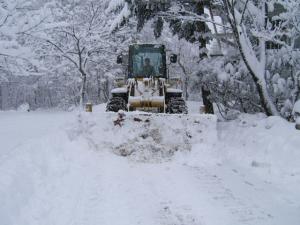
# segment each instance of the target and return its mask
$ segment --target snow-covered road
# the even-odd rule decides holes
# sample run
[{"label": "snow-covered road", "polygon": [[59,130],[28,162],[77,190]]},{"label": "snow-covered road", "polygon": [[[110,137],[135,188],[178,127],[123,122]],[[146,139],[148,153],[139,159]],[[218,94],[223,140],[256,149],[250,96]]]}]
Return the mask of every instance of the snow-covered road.
[{"label": "snow-covered road", "polygon": [[[259,139],[257,144],[249,137],[243,144],[235,132],[246,136],[249,129],[243,130],[251,120],[244,119],[238,127],[234,122],[215,126],[215,122],[211,117],[165,118],[150,117],[150,124],[145,117],[138,117],[144,121],[135,121],[136,116],[126,119],[122,127],[114,127],[112,121],[116,117],[95,112],[92,116],[84,113],[79,116],[71,113],[33,113],[25,114],[12,113],[0,118],[0,141],[6,149],[0,151],[0,217],[1,225],[92,225],[96,224],[107,225],[236,225],[278,225],[286,224],[293,225],[300,225],[300,194],[297,190],[300,184],[299,168],[292,164],[298,160],[293,146],[300,143],[294,138],[298,135],[289,130],[289,147],[281,146],[285,153],[292,154],[291,165],[285,170],[277,167],[275,157],[260,156],[255,146],[265,153],[275,146],[270,143],[262,146]],[[262,132],[261,123],[273,124],[263,121],[252,127],[254,138]],[[7,157],[2,157],[10,151],[17,152]],[[274,130],[270,133],[272,137],[277,129],[274,124]],[[264,135],[264,139],[268,142],[268,136]],[[161,123],[163,128],[156,127]],[[169,153],[161,153],[162,149]]]}]

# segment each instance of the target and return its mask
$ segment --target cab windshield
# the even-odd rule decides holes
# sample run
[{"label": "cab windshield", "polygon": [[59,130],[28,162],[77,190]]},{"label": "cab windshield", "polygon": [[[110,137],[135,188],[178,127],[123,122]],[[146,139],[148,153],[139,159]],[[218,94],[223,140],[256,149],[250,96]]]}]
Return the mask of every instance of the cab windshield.
[{"label": "cab windshield", "polygon": [[133,72],[132,76],[136,78],[159,77],[163,76],[163,67],[162,54],[159,52],[148,51],[144,50],[146,51],[137,51],[133,54],[132,59],[132,66]]}]

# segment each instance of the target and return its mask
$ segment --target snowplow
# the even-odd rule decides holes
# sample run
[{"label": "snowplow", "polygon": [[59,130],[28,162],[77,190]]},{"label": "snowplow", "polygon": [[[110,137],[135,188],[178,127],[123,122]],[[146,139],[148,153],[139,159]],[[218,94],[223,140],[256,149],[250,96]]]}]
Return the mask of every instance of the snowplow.
[{"label": "snowplow", "polygon": [[167,57],[166,50],[164,45],[146,44],[135,44],[129,46],[129,52],[125,55],[119,55],[117,58],[117,63],[124,65],[126,72],[124,78],[115,81],[116,87],[110,91],[112,96],[107,104],[106,111],[113,112],[118,112],[119,110],[128,111],[143,111],[160,113],[179,114],[187,114],[187,107],[182,95],[183,91],[180,87],[180,79],[171,79],[169,75],[169,64],[177,62],[177,55],[171,54],[169,58],[170,63],[167,63]]}]

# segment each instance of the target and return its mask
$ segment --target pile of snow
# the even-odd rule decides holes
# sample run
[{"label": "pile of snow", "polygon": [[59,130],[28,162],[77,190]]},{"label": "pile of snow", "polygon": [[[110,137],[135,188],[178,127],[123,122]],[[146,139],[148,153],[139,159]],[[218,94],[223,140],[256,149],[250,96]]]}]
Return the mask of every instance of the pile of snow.
[{"label": "pile of snow", "polygon": [[[36,224],[31,214],[27,216],[26,211],[31,209],[38,210],[45,210],[50,203],[48,199],[44,201],[52,190],[59,188],[63,185],[67,188],[66,192],[72,188],[70,183],[64,179],[74,172],[74,177],[78,171],[73,168],[69,172],[71,159],[77,158],[80,151],[87,148],[83,142],[74,143],[69,140],[65,130],[61,126],[73,118],[71,114],[60,112],[61,113],[38,112],[1,112],[0,119],[0,157],[0,216],[1,224],[5,225],[20,224]],[[87,154],[82,154],[83,157]]]},{"label": "pile of snow", "polygon": [[30,111],[30,107],[28,103],[23,103],[25,104],[20,105],[17,110],[18,111],[22,112],[26,112]]},{"label": "pile of snow", "polygon": [[218,126],[218,133],[219,147],[214,150],[222,153],[222,162],[233,162],[241,167],[248,169],[260,176],[268,182],[274,182],[283,184],[290,183],[286,188],[297,190],[300,180],[300,135],[299,131],[294,128],[294,123],[290,123],[280,117],[267,117],[262,114],[252,115],[246,114],[242,114],[235,121],[219,123]]},{"label": "pile of snow", "polygon": [[156,114],[134,113],[126,113],[120,122],[116,123],[119,117],[116,113],[108,113],[100,115],[96,113],[92,114],[83,113],[78,115],[76,124],[69,128],[69,135],[71,139],[82,137],[88,140],[93,149],[98,150],[108,149],[118,155],[127,157],[136,161],[144,161],[159,162],[163,160],[168,160],[173,156],[175,152],[182,151],[190,151],[193,144],[202,142],[209,143],[215,142],[217,137],[216,128],[216,117],[209,115],[196,115],[192,116],[186,115],[170,115]]}]

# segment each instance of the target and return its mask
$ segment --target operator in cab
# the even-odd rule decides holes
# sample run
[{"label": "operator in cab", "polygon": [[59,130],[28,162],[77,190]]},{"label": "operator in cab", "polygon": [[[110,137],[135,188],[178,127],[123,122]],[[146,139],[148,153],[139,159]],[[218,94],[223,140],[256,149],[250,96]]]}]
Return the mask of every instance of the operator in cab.
[{"label": "operator in cab", "polygon": [[155,70],[153,66],[152,66],[149,58],[146,58],[144,62],[143,70],[142,74],[143,72],[143,76],[147,77],[145,78],[151,78],[149,77],[155,76]]}]

